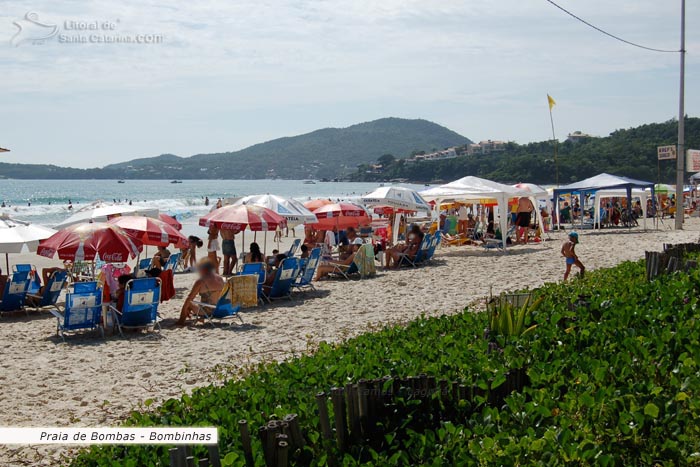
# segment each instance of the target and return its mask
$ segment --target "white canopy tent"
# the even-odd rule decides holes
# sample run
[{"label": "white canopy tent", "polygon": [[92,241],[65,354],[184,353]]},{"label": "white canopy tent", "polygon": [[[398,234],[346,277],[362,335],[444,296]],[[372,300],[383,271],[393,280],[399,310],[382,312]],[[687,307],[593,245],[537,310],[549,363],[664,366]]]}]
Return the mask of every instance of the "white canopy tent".
[{"label": "white canopy tent", "polygon": [[[595,193],[594,221],[594,225],[600,225],[601,216],[601,200],[611,198],[627,198],[628,195],[627,190],[621,189],[615,190],[600,190]],[[633,189],[631,193],[631,198],[640,198],[642,209],[643,222],[643,227],[646,231],[647,225],[646,226],[647,209],[647,200],[651,198],[652,194],[650,189]]]},{"label": "white canopy tent", "polygon": [[508,224],[508,199],[516,197],[529,196],[528,193],[511,186],[472,176],[468,176],[458,180],[420,192],[423,199],[435,201],[435,209],[439,214],[439,207],[442,202],[450,201],[461,202],[483,202],[483,200],[496,200],[498,208],[500,230],[503,238],[503,250],[506,250],[506,236]]}]

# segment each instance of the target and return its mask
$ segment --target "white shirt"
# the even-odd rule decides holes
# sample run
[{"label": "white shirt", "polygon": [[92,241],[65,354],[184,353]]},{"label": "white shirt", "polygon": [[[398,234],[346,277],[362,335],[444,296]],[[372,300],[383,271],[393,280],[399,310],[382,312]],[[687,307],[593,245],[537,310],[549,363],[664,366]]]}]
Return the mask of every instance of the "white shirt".
[{"label": "white shirt", "polygon": [[458,220],[463,221],[467,221],[468,219],[468,211],[466,207],[464,205],[460,207],[458,211]]}]

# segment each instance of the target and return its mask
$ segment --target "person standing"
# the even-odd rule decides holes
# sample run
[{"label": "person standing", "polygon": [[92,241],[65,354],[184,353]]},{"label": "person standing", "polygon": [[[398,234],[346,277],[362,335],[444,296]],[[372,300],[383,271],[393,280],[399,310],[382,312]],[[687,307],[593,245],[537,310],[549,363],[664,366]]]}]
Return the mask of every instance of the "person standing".
[{"label": "person standing", "polygon": [[569,277],[572,265],[576,265],[580,271],[580,276],[583,277],[585,272],[585,267],[579,259],[575,251],[575,247],[579,242],[579,237],[577,232],[571,232],[568,237],[568,239],[563,245],[561,251],[562,255],[565,256],[566,266],[564,277],[565,282]]},{"label": "person standing", "polygon": [[461,205],[457,212],[458,228],[458,233],[463,235],[467,234],[469,215],[466,205]]},{"label": "person standing", "polygon": [[528,238],[534,207],[529,197],[520,197],[518,200],[518,204],[516,221],[516,225],[518,229],[517,239],[523,243],[528,244]]},{"label": "person standing", "polygon": [[208,242],[207,246],[208,258],[215,268],[216,273],[218,274],[219,266],[220,261],[218,256],[219,244],[218,238],[219,232],[218,228],[214,225],[210,225],[208,232]]},{"label": "person standing", "polygon": [[223,276],[231,276],[237,264],[238,258],[235,243],[235,235],[234,231],[228,230],[221,230],[220,233],[222,240],[223,268]]}]

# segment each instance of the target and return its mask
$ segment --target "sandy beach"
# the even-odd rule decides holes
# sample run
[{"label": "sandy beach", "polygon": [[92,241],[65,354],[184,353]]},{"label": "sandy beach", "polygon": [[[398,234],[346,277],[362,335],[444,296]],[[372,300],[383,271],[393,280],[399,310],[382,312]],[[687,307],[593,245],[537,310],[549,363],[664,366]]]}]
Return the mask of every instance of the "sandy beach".
[{"label": "sandy beach", "polygon": [[[485,297],[492,287],[495,293],[561,280],[565,264],[559,252],[565,233],[550,233],[550,242],[512,247],[506,255],[473,247],[440,248],[432,264],[421,268],[379,273],[377,277],[365,280],[325,281],[317,285],[318,291],[295,295],[295,299],[245,311],[243,315],[245,326],[224,326],[194,325],[179,329],[173,326],[194,274],[175,275],[177,296],[161,306],[160,311],[165,320],[161,334],[135,333],[123,338],[111,334],[103,340],[92,333],[70,336],[65,344],[55,336],[56,319],[46,313],[21,313],[0,317],[0,347],[4,356],[0,364],[0,426],[99,426],[115,424],[146,399],[158,401],[179,396],[195,387],[216,383],[223,377],[236,377],[251,364],[264,360],[279,360],[307,351],[320,341],[340,341],[378,325],[410,320],[422,314],[429,315],[458,312],[472,301]],[[613,266],[623,261],[642,259],[645,250],[659,251],[663,243],[696,242],[700,233],[700,219],[688,219],[684,231],[667,230],[671,222],[666,222],[665,230],[582,232],[577,252],[588,269]],[[0,449],[0,465],[59,465],[61,457],[70,452],[66,448],[18,447]],[[60,264],[34,255],[18,255],[11,262],[30,262],[39,266]]]}]

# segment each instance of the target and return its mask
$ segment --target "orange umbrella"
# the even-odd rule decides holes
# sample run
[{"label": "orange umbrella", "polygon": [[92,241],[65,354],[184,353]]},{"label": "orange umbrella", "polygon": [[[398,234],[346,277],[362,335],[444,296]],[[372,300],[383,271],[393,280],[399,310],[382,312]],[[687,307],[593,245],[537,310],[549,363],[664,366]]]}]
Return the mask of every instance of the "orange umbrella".
[{"label": "orange umbrella", "polygon": [[315,211],[314,210],[326,205],[333,204],[332,200],[326,199],[314,199],[303,203],[305,207],[311,211]]}]

